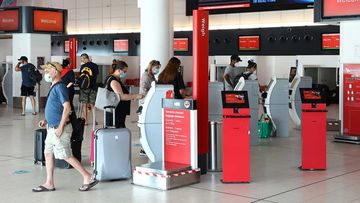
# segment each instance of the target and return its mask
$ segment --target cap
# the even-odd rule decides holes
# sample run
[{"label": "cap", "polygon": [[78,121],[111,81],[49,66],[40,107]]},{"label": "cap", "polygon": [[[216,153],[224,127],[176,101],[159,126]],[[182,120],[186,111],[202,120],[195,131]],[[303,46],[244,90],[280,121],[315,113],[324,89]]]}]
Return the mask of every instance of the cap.
[{"label": "cap", "polygon": [[45,70],[50,68],[54,68],[59,72],[61,73],[63,68],[62,69],[62,65],[60,63],[56,62],[48,62],[47,64],[43,65],[41,65],[41,68]]},{"label": "cap", "polygon": [[232,60],[239,62],[242,61],[238,55],[232,55],[231,57],[231,61]]},{"label": "cap", "polygon": [[28,61],[28,58],[25,56],[21,56],[18,60],[20,61],[21,60]]}]

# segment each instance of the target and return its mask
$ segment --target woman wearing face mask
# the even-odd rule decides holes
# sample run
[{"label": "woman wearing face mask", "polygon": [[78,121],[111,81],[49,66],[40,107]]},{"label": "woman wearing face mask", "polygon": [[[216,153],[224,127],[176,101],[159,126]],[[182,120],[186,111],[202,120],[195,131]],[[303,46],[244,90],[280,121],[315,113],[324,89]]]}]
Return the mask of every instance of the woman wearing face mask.
[{"label": "woman wearing face mask", "polygon": [[174,57],[172,57],[169,61],[165,68],[161,73],[158,78],[158,83],[161,84],[172,84],[174,87],[174,94],[175,99],[183,99],[186,97],[186,93],[184,81],[182,76],[179,70],[181,63],[181,62],[178,58]]},{"label": "woman wearing face mask", "polygon": [[[139,93],[145,96],[151,87],[152,82],[156,81],[155,76],[159,73],[161,65],[159,61],[153,60],[149,63],[148,67],[144,73],[142,74],[140,82],[140,88]],[[141,99],[140,103],[142,104],[143,101]]]},{"label": "woman wearing face mask", "polygon": [[[123,61],[118,61],[117,60],[116,65],[113,66],[113,73],[109,76],[106,79],[106,86],[109,91],[112,91],[116,93],[120,96],[120,102],[116,108],[115,111],[115,127],[118,128],[125,128],[125,122],[126,116],[130,114],[130,100],[141,99],[143,98],[143,95],[139,94],[129,94],[129,92],[121,80],[125,78],[127,73],[128,67],[128,65]],[[106,115],[106,125],[111,126],[113,122],[112,121],[112,117],[113,119],[112,113],[107,112]]]}]

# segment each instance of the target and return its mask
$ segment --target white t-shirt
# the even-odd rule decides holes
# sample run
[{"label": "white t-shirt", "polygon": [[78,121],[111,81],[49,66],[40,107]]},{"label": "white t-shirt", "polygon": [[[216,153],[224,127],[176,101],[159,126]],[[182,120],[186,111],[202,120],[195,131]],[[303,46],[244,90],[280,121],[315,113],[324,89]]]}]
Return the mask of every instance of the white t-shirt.
[{"label": "white t-shirt", "polygon": [[[233,82],[234,77],[235,79],[235,74],[234,67],[233,67],[230,65],[229,64],[226,68],[223,76],[228,75],[230,80]],[[233,87],[226,81],[224,81],[225,86],[225,90],[228,91],[232,91],[233,89]]]}]

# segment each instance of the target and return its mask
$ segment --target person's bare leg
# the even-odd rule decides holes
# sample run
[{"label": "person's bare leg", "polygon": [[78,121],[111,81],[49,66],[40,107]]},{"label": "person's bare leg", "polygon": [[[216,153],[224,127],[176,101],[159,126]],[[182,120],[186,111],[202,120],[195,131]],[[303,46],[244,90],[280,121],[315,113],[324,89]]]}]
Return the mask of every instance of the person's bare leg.
[{"label": "person's bare leg", "polygon": [[46,187],[46,188],[50,189],[54,188],[54,181],[53,177],[54,173],[54,158],[53,153],[46,153],[45,156],[47,177],[46,176],[46,181],[42,186]]},{"label": "person's bare leg", "polygon": [[26,98],[26,96],[22,96],[22,114],[25,114]]},{"label": "person's bare leg", "polygon": [[90,174],[78,160],[74,157],[70,157],[70,158],[64,160],[67,162],[71,165],[78,171],[80,172],[83,177],[83,184],[89,184],[91,180],[92,174]]},{"label": "person's bare leg", "polygon": [[96,118],[94,116],[95,106],[92,104],[90,104],[90,109],[91,109],[90,113],[91,111],[92,122],[95,123],[96,126]]},{"label": "person's bare leg", "polygon": [[30,96],[30,98],[32,106],[32,112],[35,113],[36,113],[36,109],[35,106],[36,104],[34,96]]},{"label": "person's bare leg", "polygon": [[82,106],[82,113],[83,117],[85,120],[85,124],[88,124],[87,107],[87,103],[83,103]]}]

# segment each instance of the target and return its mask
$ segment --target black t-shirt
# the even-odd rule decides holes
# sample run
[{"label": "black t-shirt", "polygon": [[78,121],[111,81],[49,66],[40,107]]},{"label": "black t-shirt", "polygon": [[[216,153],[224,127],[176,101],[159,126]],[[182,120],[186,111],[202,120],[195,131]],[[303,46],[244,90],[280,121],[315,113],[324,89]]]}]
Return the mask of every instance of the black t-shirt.
[{"label": "black t-shirt", "polygon": [[173,81],[169,81],[168,83],[163,83],[162,81],[158,81],[158,84],[171,84],[175,87],[174,88],[175,99],[183,99],[182,95],[180,93],[180,89],[185,89],[185,86],[183,78],[181,74],[179,73],[177,73]]},{"label": "black t-shirt", "polygon": [[86,71],[87,71],[90,77],[90,89],[96,90],[97,89],[96,80],[99,73],[98,65],[92,62],[89,62],[82,65],[81,66],[80,72],[82,73]]}]

